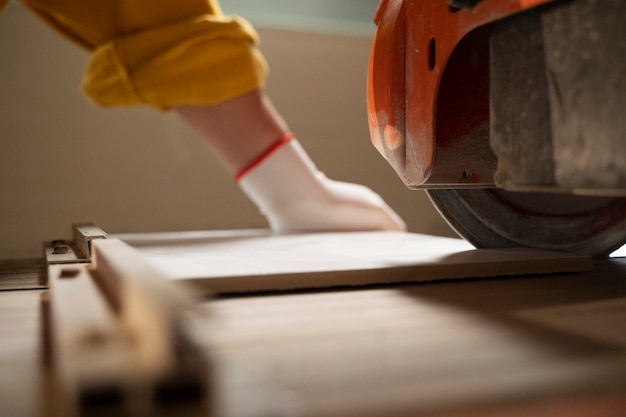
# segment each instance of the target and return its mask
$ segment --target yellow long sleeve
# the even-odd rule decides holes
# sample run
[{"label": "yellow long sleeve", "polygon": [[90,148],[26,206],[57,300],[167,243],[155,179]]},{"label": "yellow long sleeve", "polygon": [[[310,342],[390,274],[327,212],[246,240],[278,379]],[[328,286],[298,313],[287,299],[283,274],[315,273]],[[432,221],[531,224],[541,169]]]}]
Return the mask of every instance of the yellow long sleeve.
[{"label": "yellow long sleeve", "polygon": [[118,106],[144,104],[163,109],[182,104],[214,105],[247,92],[263,88],[267,70],[266,62],[257,48],[258,37],[251,25],[241,18],[223,15],[216,0],[89,0],[22,0],[24,4],[40,16],[53,27],[73,41],[92,51],[92,55],[83,79],[83,88],[92,101],[105,106]]}]

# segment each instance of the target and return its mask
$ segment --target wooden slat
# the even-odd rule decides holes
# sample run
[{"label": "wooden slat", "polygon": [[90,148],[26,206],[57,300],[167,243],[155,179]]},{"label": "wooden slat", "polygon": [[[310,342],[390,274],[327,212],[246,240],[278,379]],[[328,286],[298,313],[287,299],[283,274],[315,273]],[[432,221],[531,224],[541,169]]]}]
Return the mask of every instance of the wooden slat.
[{"label": "wooden slat", "polygon": [[41,415],[42,407],[40,385],[41,378],[40,359],[40,329],[39,302],[42,290],[29,290],[25,291],[0,291],[0,416],[19,416],[32,417]]},{"label": "wooden slat", "polygon": [[[181,404],[190,416],[205,412],[206,384],[208,369],[204,356],[197,353],[184,325],[182,316],[194,305],[192,296],[180,286],[166,280],[134,249],[117,239],[94,239],[91,244],[92,264],[49,265],[49,331],[51,343],[52,386],[59,415],[70,416],[88,414],[94,410],[102,412],[102,407],[108,407],[108,413],[124,413],[132,410],[142,415],[149,415],[161,401],[171,401],[174,394],[195,390],[196,396]],[[101,397],[105,397],[109,400],[102,405]]]}]

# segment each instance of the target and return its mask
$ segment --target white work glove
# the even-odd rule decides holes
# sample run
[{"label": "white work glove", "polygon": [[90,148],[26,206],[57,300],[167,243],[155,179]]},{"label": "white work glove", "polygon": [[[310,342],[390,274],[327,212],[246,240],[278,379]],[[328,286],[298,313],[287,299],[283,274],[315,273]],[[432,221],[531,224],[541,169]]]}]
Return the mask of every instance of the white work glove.
[{"label": "white work glove", "polygon": [[273,232],[279,233],[337,231],[368,231],[377,230],[406,231],[406,225],[402,220],[383,200],[380,196],[365,186],[331,180],[319,171],[296,139],[291,139],[281,145],[237,180],[246,195],[252,200],[267,219]]}]

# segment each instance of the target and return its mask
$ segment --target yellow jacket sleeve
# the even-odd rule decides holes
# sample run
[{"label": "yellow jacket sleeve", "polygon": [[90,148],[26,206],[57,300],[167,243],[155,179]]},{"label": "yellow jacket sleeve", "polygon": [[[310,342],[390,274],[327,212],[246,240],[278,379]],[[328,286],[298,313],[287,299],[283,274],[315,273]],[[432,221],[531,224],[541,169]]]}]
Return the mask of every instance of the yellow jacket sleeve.
[{"label": "yellow jacket sleeve", "polygon": [[251,25],[241,18],[223,15],[216,0],[22,0],[24,4],[67,37],[93,52],[83,79],[83,89],[94,102],[106,106],[146,104],[163,110],[181,104],[213,105],[253,90],[263,89],[268,66],[257,48],[258,37]]}]

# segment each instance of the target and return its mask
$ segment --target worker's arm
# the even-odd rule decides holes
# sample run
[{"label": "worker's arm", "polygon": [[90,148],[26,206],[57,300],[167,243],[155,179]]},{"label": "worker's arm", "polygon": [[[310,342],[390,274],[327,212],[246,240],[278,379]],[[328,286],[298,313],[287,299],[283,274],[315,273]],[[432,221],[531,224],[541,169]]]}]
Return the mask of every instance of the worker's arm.
[{"label": "worker's arm", "polygon": [[287,125],[263,92],[255,91],[229,100],[217,106],[181,106],[174,108],[203,138],[229,172],[235,177],[242,189],[266,217],[273,231],[280,233],[303,231],[406,230],[406,226],[397,214],[375,193],[368,188],[360,185],[330,180],[320,172],[294,137],[289,133]]},{"label": "worker's arm", "polygon": [[279,142],[288,131],[287,126],[263,92],[267,67],[257,47],[258,37],[252,26],[240,18],[224,15],[215,0],[175,0],[159,2],[157,7],[152,0],[22,0],[25,4],[68,38],[93,52],[83,82],[84,90],[96,103],[107,106],[118,106],[142,104],[165,110],[173,108],[197,131],[227,170],[236,177],[243,190],[267,217],[273,230],[283,232],[331,230],[404,230],[404,224],[380,197],[365,187],[328,180],[315,166],[295,139]]}]

